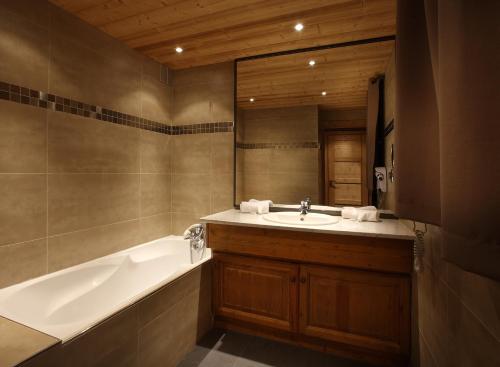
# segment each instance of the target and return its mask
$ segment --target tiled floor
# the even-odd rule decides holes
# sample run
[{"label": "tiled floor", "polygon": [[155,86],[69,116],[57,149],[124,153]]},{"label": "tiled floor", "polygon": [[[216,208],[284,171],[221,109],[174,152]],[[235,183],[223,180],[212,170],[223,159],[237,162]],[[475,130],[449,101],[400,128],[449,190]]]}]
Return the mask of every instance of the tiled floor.
[{"label": "tiled floor", "polygon": [[264,339],[231,332],[224,332],[217,330],[213,330],[188,354],[178,367],[292,367],[367,367],[367,365],[338,358],[333,356]]}]

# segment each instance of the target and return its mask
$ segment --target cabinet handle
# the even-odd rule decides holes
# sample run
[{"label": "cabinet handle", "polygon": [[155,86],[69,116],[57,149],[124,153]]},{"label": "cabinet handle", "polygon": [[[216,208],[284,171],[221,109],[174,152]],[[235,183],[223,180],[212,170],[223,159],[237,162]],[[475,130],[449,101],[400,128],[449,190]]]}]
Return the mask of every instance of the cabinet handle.
[{"label": "cabinet handle", "polygon": [[297,277],[293,276],[290,278],[290,282],[295,283],[296,282],[296,278]]},{"label": "cabinet handle", "polygon": [[306,283],[306,277],[304,276],[300,278],[300,282],[302,283]]}]

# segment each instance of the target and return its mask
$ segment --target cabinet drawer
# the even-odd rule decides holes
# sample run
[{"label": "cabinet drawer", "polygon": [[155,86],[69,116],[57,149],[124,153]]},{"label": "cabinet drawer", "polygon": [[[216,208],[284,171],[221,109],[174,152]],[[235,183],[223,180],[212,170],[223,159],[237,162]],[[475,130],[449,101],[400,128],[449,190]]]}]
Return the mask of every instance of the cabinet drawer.
[{"label": "cabinet drawer", "polygon": [[401,354],[408,354],[409,350],[410,306],[410,277],[338,268],[307,265],[300,265],[300,294],[299,329],[302,334],[373,350]]},{"label": "cabinet drawer", "polygon": [[298,302],[298,266],[281,262],[214,253],[215,266],[214,287],[214,305],[216,315],[231,319],[257,324],[272,328],[288,331],[296,330],[296,322]]}]

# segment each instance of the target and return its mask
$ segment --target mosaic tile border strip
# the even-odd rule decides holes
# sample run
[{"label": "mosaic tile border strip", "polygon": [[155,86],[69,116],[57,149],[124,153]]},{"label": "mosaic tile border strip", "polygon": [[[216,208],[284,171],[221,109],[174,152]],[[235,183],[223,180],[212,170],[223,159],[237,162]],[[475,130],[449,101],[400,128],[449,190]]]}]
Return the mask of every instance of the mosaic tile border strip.
[{"label": "mosaic tile border strip", "polygon": [[289,142],[285,143],[236,143],[236,147],[242,149],[293,149],[308,148],[312,148],[319,149],[320,147],[319,142]]},{"label": "mosaic tile border strip", "polygon": [[167,125],[159,122],[120,112],[105,108],[101,106],[87,104],[82,102],[32,89],[15,85],[0,81],[0,99],[33,106],[50,110],[77,115],[84,117],[146,130],[169,135],[181,135],[207,133],[229,132],[233,131],[233,121],[203,123],[186,125]]}]

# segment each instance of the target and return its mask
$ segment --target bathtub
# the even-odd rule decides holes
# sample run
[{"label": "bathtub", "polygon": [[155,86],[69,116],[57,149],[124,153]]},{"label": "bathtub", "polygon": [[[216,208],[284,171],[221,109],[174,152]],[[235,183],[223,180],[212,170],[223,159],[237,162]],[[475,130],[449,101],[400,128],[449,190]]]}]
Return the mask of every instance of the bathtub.
[{"label": "bathtub", "polygon": [[202,259],[192,265],[189,242],[178,236],[169,236],[154,241],[133,247],[116,253],[33,279],[0,290],[0,315],[57,338],[65,342],[94,326],[98,323],[207,261],[211,258],[211,250],[207,248]]}]

